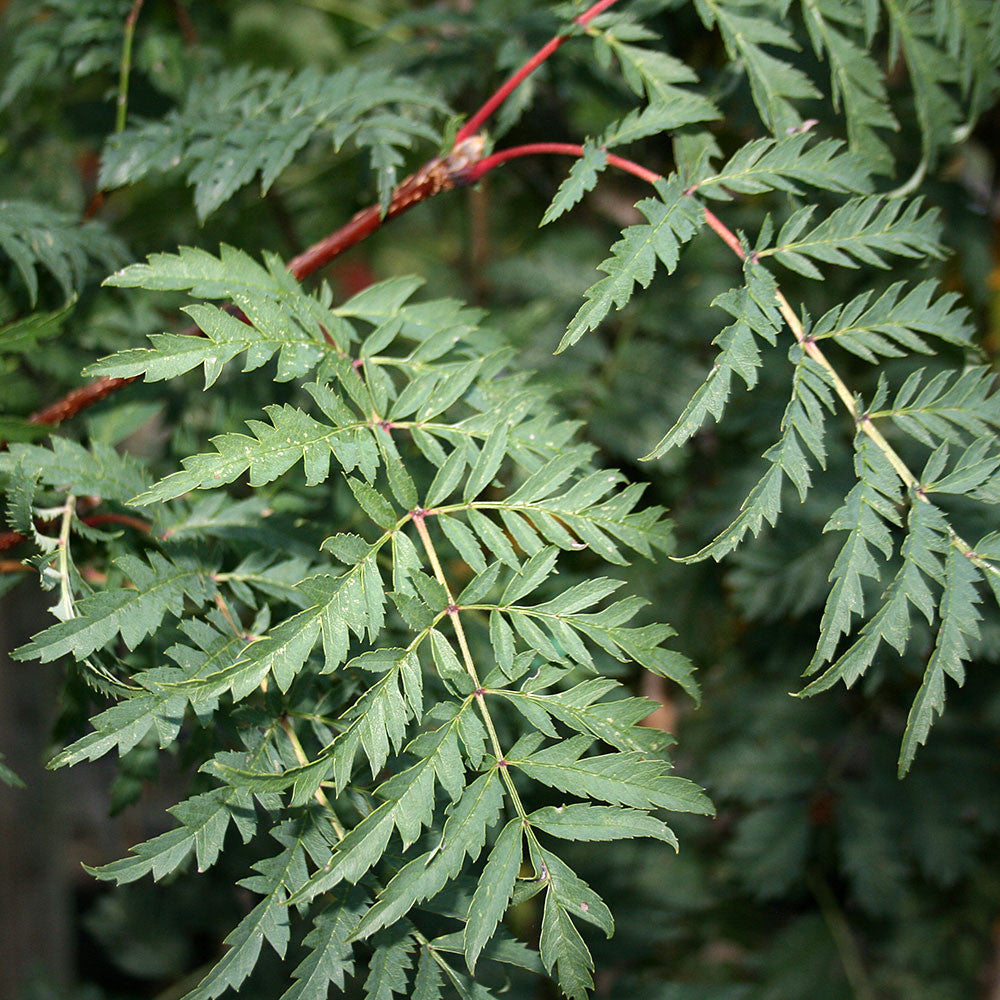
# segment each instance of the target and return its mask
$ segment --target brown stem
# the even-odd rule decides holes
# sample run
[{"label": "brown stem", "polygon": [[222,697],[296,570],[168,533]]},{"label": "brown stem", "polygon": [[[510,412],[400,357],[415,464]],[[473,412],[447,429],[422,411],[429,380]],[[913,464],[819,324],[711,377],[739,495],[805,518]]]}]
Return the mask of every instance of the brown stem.
[{"label": "brown stem", "polygon": [[396,187],[388,208],[383,217],[379,205],[371,206],[360,211],[343,227],[294,258],[288,263],[288,269],[299,280],[311,274],[334,258],[372,233],[386,221],[401,214],[414,205],[440,192],[472,182],[467,175],[481,157],[485,141],[479,136],[474,136],[456,144],[447,156],[434,158]]},{"label": "brown stem", "polygon": [[[116,524],[132,528],[145,533],[149,531],[149,524],[136,517],[124,514],[107,513],[87,516],[79,519],[84,524],[94,527],[104,524]],[[0,533],[0,551],[11,548],[27,540],[27,536],[18,532],[11,531]],[[42,523],[39,527],[46,527]]]},{"label": "brown stem", "polygon": [[124,514],[106,513],[87,516],[80,519],[83,523],[89,526],[99,526],[103,524],[114,524],[132,528],[146,534],[150,529],[149,524],[139,518]]},{"label": "brown stem", "polygon": [[113,378],[102,376],[84,385],[72,390],[59,400],[32,414],[28,419],[29,423],[45,425],[56,425],[74,416],[82,410],[92,405],[121,388],[132,383],[136,377],[120,378]]},{"label": "brown stem", "polygon": [[20,572],[34,572],[33,566],[26,565],[16,560],[10,560],[4,559],[0,561],[0,574]]},{"label": "brown stem", "polygon": [[199,42],[199,37],[186,6],[183,0],[173,0],[172,4],[176,20],[183,39],[188,46],[196,46]]}]

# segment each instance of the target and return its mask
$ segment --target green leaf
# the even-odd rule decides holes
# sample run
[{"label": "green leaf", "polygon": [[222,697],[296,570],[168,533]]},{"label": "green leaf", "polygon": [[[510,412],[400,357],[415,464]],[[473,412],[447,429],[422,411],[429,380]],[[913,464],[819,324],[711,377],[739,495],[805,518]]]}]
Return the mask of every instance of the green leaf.
[{"label": "green leaf", "polygon": [[76,604],[74,617],[51,626],[12,654],[17,659],[38,659],[44,663],[71,653],[78,660],[84,659],[119,636],[129,649],[133,649],[146,637],[158,629],[167,613],[178,619],[183,611],[185,597],[189,597],[200,606],[208,599],[212,589],[207,581],[205,570],[191,558],[179,556],[172,561],[156,552],[149,552],[147,563],[131,555],[122,556],[116,563],[124,575],[134,584],[134,588],[108,590],[95,593]]},{"label": "green leaf", "polygon": [[416,904],[437,894],[460,871],[466,857],[476,860],[483,847],[487,828],[495,823],[503,800],[501,783],[496,769],[482,775],[469,785],[458,801],[451,806],[439,846],[408,863],[388,884],[359,924],[355,933],[358,938],[366,937],[383,927],[394,925]]},{"label": "green leaf", "polygon": [[[237,828],[245,844],[256,830],[257,820],[251,794],[244,789],[222,787],[193,796],[168,809],[181,825],[134,847],[126,858],[97,868],[86,869],[99,880],[113,881],[120,885],[135,881],[150,873],[156,881],[179,869],[193,853],[199,871],[204,871],[216,863],[220,855],[227,830],[232,822]],[[255,763],[263,753],[266,743],[262,743],[248,758],[249,763]],[[265,805],[273,806],[275,801],[273,797],[263,796]]]},{"label": "green leaf", "polygon": [[508,427],[506,423],[500,423],[490,433],[486,439],[478,456],[470,470],[462,496],[463,502],[467,503],[479,495],[494,478],[507,452]]},{"label": "green leaf", "polygon": [[547,833],[564,839],[580,841],[607,841],[637,837],[650,837],[666,842],[678,850],[678,843],[672,831],[661,821],[641,810],[577,803],[560,806],[548,806],[533,812],[528,817],[531,824]]},{"label": "green leaf", "polygon": [[411,952],[415,943],[404,924],[385,930],[375,941],[375,951],[370,962],[369,973],[365,983],[366,997],[370,1000],[391,1000],[394,995],[403,993],[407,990],[409,970],[412,966]]},{"label": "green leaf", "polygon": [[971,367],[960,373],[942,371],[928,379],[924,370],[915,371],[906,379],[889,408],[872,411],[871,418],[890,417],[895,425],[906,434],[929,447],[934,447],[940,442],[945,441],[961,445],[971,439],[991,440],[1000,426],[1000,399],[993,371],[983,367]]},{"label": "green leaf", "polygon": [[391,505],[380,493],[363,481],[350,477],[346,477],[347,483],[359,505],[364,511],[376,524],[385,529],[390,530],[396,526],[397,516]]},{"label": "green leaf", "polygon": [[469,908],[469,915],[464,934],[464,952],[469,969],[474,972],[479,957],[503,916],[512,895],[516,878],[520,870],[522,854],[522,824],[520,818],[515,818],[506,825],[497,838],[481,876]]},{"label": "green leaf", "polygon": [[901,51],[909,73],[918,121],[920,125],[925,162],[932,167],[938,150],[951,144],[953,130],[961,122],[961,111],[948,85],[958,81],[960,73],[955,55],[938,45],[939,28],[930,12],[916,5],[893,3],[887,6],[891,49],[894,54]]},{"label": "green leaf", "polygon": [[182,171],[194,189],[195,206],[202,221],[259,174],[264,193],[299,151],[318,133],[337,151],[348,141],[370,150],[380,192],[391,190],[400,156],[397,149],[421,137],[437,144],[440,135],[426,122],[427,114],[411,115],[391,110],[396,104],[436,112],[445,110],[440,102],[411,81],[392,76],[385,70],[363,71],[354,66],[328,75],[309,67],[294,75],[281,71],[243,66],[211,74],[193,85],[181,107],[169,112],[162,120],[134,126],[110,138],[103,152],[98,184],[105,189],[134,183],[149,174]]},{"label": "green leaf", "polygon": [[305,861],[307,839],[320,840],[310,816],[296,823],[288,823],[272,832],[285,849],[280,854],[256,863],[253,867],[259,874],[243,880],[240,884],[265,896],[225,939],[228,950],[196,987],[186,995],[185,1000],[211,1000],[230,988],[238,988],[250,974],[257,963],[261,948],[265,939],[282,958],[290,939],[290,912],[285,903],[288,893],[301,885],[307,875]]},{"label": "green leaf", "polygon": [[573,318],[557,349],[557,354],[575,343],[587,332],[596,329],[613,307],[622,308],[631,297],[636,283],[646,289],[652,280],[658,259],[671,274],[677,265],[681,246],[692,238],[704,222],[703,213],[695,200],[687,196],[676,175],[654,184],[660,199],[644,199],[635,206],[648,220],[647,224],[631,226],[624,230],[621,240],[611,247],[612,255],[599,266],[608,275],[588,289],[585,303]]},{"label": "green leaf", "polygon": [[937,286],[934,281],[924,281],[903,292],[907,285],[903,282],[895,282],[869,307],[872,291],[866,291],[846,305],[832,309],[816,322],[810,333],[817,339],[832,339],[840,346],[872,363],[877,363],[878,357],[904,357],[909,351],[930,355],[933,351],[924,338],[933,337],[947,343],[969,346],[972,333],[967,309],[960,307],[959,298],[954,292],[941,295],[932,303],[931,298]]},{"label": "green leaf", "polygon": [[85,760],[95,760],[114,749],[122,756],[133,748],[151,731],[155,732],[161,749],[177,740],[189,698],[174,685],[192,681],[232,665],[245,645],[244,637],[218,631],[218,626],[226,627],[224,622],[218,622],[215,628],[197,618],[180,624],[194,646],[178,644],[166,651],[180,668],[159,668],[141,673],[131,678],[143,688],[91,719],[94,730],[57,754],[47,766],[55,769]]},{"label": "green leaf", "polygon": [[[855,467],[859,481],[826,524],[823,531],[848,531],[848,537],[830,573],[830,579],[834,584],[826,603],[820,629],[820,638],[809,669],[810,673],[833,657],[840,637],[852,631],[852,616],[864,614],[864,596],[861,582],[865,579],[880,580],[881,565],[891,557],[894,549],[891,528],[900,522],[896,507],[902,497],[897,477],[882,453],[865,436],[859,436]],[[881,561],[876,557],[875,552],[881,553]]]},{"label": "green leaf", "polygon": [[436,780],[455,802],[462,795],[465,781],[457,733],[457,719],[453,720],[432,733],[417,738],[409,748],[420,755],[418,762],[386,780],[375,791],[381,803],[344,837],[333,855],[289,902],[296,903],[310,900],[345,880],[355,883],[375,865],[384,853],[394,830],[398,830],[405,848],[413,843],[423,828],[432,822],[434,807],[433,795]]},{"label": "green leaf", "polygon": [[952,546],[948,552],[944,569],[944,591],[941,599],[940,624],[934,648],[926,668],[923,679],[908,716],[899,756],[898,769],[900,778],[908,773],[919,745],[925,744],[936,716],[944,711],[946,676],[962,686],[965,677],[964,662],[970,658],[969,641],[978,638],[981,615],[976,608],[981,599],[978,589],[979,572],[969,559]]},{"label": "green leaf", "polygon": [[697,786],[688,780],[665,774],[667,766],[661,761],[643,758],[642,754],[621,752],[585,758],[581,757],[591,741],[589,737],[578,736],[510,763],[532,778],[567,793],[639,809],[658,808],[711,815],[713,810],[710,802]]},{"label": "green leaf", "polygon": [[39,270],[43,269],[55,279],[67,301],[83,288],[88,279],[119,266],[125,256],[125,248],[118,239],[110,234],[102,222],[95,220],[81,221],[76,217],[46,205],[26,200],[0,200],[0,253],[9,261],[20,277],[32,306],[37,302],[39,290]]},{"label": "green leaf", "polygon": [[25,785],[23,781],[9,766],[4,763],[5,756],[0,752],[0,782],[11,788],[24,788]]},{"label": "green leaf", "polygon": [[312,927],[303,944],[311,951],[292,974],[296,981],[282,996],[280,1000],[327,1000],[330,983],[342,991],[346,978],[354,972],[353,951],[350,941],[350,934],[368,904],[365,894],[356,887],[335,890],[328,906],[314,918]]},{"label": "green leaf", "polygon": [[544,226],[555,220],[575,206],[583,197],[586,192],[593,190],[597,182],[598,176],[607,166],[607,155],[604,147],[607,143],[597,146],[589,142],[584,145],[583,155],[573,163],[568,176],[561,184],[553,200],[546,210],[539,225]]},{"label": "green leaf", "polygon": [[739,62],[749,81],[754,102],[764,124],[775,134],[797,127],[802,120],[792,100],[822,97],[812,82],[802,71],[764,49],[765,45],[787,50],[798,50],[799,46],[787,29],[768,19],[760,9],[745,13],[747,6],[740,0],[695,0],[695,6],[706,27],[718,26],[729,57],[733,62]]},{"label": "green leaf", "polygon": [[819,56],[825,53],[830,66],[831,96],[835,111],[843,107],[850,147],[870,164],[873,172],[889,174],[892,169],[892,154],[879,130],[899,131],[899,125],[889,105],[884,74],[872,52],[868,51],[868,39],[858,39],[854,30],[862,23],[862,12],[856,7],[834,0],[803,0],[802,11],[815,53]]},{"label": "green leaf", "polygon": [[719,118],[720,114],[713,103],[701,94],[681,88],[676,84],[697,82],[697,76],[693,70],[679,59],[659,49],[631,44],[623,39],[631,35],[643,38],[656,38],[651,32],[624,25],[605,32],[601,37],[618,58],[625,81],[632,90],[640,96],[644,93],[650,105],[649,115],[664,116],[667,122],[660,131],[690,123]]},{"label": "green leaf", "polygon": [[693,563],[710,557],[719,560],[738,547],[747,534],[759,535],[765,521],[774,527],[783,508],[783,486],[786,478],[794,484],[801,500],[805,500],[812,483],[812,464],[808,454],[824,469],[826,465],[825,411],[834,412],[833,396],[829,383],[829,374],[799,346],[795,345],[789,354],[795,365],[791,400],[786,407],[781,424],[782,436],[763,456],[771,465],[745,499],[736,518],[710,542],[694,554],[679,558],[680,562]]},{"label": "green leaf", "polygon": [[722,294],[713,302],[731,314],[736,321],[724,329],[714,341],[721,347],[708,376],[695,393],[671,428],[644,459],[658,458],[674,447],[684,443],[695,434],[709,415],[719,421],[729,398],[732,375],[738,375],[750,390],[756,386],[758,378],[757,372],[762,364],[757,336],[774,345],[782,323],[777,304],[777,287],[773,277],[767,270],[748,262],[744,269],[745,287]]},{"label": "green leaf", "polygon": [[531,851],[536,870],[548,884],[544,905],[539,946],[542,963],[550,973],[554,971],[562,989],[572,1000],[584,1000],[592,986],[593,960],[574,923],[572,916],[597,925],[610,937],[613,932],[613,923],[610,912],[598,895],[555,855],[539,847]]},{"label": "green leaf", "polygon": [[114,448],[101,442],[92,442],[88,448],[65,437],[53,436],[50,447],[27,444],[12,444],[6,454],[0,454],[0,471],[12,474],[19,464],[25,475],[36,477],[41,483],[66,492],[125,502],[143,490],[148,480],[144,466],[132,456],[118,453]]},{"label": "green leaf", "polygon": [[[869,668],[884,641],[901,653],[907,648],[911,627],[911,606],[922,614],[929,625],[934,619],[937,602],[929,584],[943,580],[940,553],[947,551],[948,524],[941,511],[928,501],[911,502],[901,554],[902,564],[886,590],[880,607],[862,628],[853,642],[822,674],[803,689],[801,695],[810,695],[829,688],[840,679],[849,687]],[[821,656],[815,655],[806,673],[816,672],[822,665]]]},{"label": "green leaf", "polygon": [[810,133],[798,133],[779,139],[763,139],[752,141],[741,147],[721,169],[703,178],[692,178],[693,186],[704,196],[729,201],[734,193],[757,194],[773,190],[778,190],[797,195],[805,194],[800,185],[844,193],[868,193],[872,187],[868,167],[860,156],[843,150],[843,144],[836,140],[824,140],[814,144]]},{"label": "green leaf", "polygon": [[418,967],[414,982],[411,1000],[440,1000],[443,981],[441,969],[428,947],[424,946],[420,950]]},{"label": "green leaf", "polygon": [[787,267],[810,278],[822,279],[822,272],[813,264],[812,260],[843,267],[856,268],[859,262],[872,267],[887,268],[883,253],[913,259],[942,256],[936,209],[931,208],[921,214],[921,201],[887,200],[874,196],[853,199],[835,210],[811,230],[805,231],[816,206],[808,206],[795,212],[778,233],[776,246],[758,250],[761,259],[772,256]]}]

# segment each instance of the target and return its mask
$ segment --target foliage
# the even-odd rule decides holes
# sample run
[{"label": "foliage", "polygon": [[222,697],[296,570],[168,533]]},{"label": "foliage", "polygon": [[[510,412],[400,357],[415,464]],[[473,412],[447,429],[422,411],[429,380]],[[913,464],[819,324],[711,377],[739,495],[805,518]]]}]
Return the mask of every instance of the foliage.
[{"label": "foliage", "polygon": [[[54,769],[116,755],[138,795],[141,760],[176,757],[191,774],[169,828],[89,871],[118,888],[94,923],[107,938],[149,891],[171,901],[193,880],[220,901],[210,960],[169,969],[193,1000],[234,992],[283,998],[534,995],[544,975],[566,996],[958,996],[985,965],[996,892],[996,771],[982,749],[995,739],[997,702],[979,662],[995,658],[1000,572],[1000,412],[983,261],[990,259],[960,176],[975,159],[977,122],[1000,93],[1000,15],[982,0],[651,0],[549,9],[525,2],[406,10],[406,5],[204,5],[11,3],[1,104],[11,132],[0,203],[0,377],[20,386],[4,413],[0,481],[16,554],[55,595],[50,621],[13,657],[66,663],[71,683]],[[482,47],[494,40],[498,81],[556,33],[566,44],[505,102],[484,148],[448,118],[490,90]],[[373,195],[362,280],[340,263],[309,287],[302,242],[338,229]],[[135,384],[43,440],[29,413],[79,372],[103,385]],[[446,195],[398,220],[414,190],[398,177],[430,156],[415,202],[531,153],[574,153],[563,181],[554,160],[489,178],[468,200]],[[48,158],[51,204],[38,200],[38,121],[93,151],[89,181],[68,156]],[[953,954],[925,946],[959,929],[976,942]],[[680,775],[657,708],[678,722]],[[94,103],[85,122],[73,112],[80,79]],[[528,144],[490,155],[505,131]],[[272,45],[251,44],[258,16]],[[115,128],[114,97],[131,113]]]}]

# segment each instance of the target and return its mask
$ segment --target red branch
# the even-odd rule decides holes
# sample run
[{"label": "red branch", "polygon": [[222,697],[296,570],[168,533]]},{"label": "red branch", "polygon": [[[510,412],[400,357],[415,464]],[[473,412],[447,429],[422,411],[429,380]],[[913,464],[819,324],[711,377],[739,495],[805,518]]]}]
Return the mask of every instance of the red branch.
[{"label": "red branch", "polygon": [[[388,209],[383,217],[379,206],[372,206],[357,213],[347,224],[294,258],[287,266],[297,279],[301,280],[374,232],[383,222],[400,214],[413,205],[441,191],[472,182],[471,169],[481,157],[484,141],[477,133],[482,124],[523,80],[563,44],[571,35],[563,34],[554,37],[518,70],[490,97],[457,134],[451,153],[442,158],[435,158],[396,187]],[[28,419],[31,424],[56,425],[134,381],[136,377],[124,378],[101,377],[72,391],[56,402],[34,413]],[[577,25],[584,26],[618,0],[599,0],[574,20]],[[186,13],[183,4],[178,0],[175,6],[183,29]],[[200,335],[201,331],[194,325],[178,332],[189,335]],[[99,206],[104,194],[99,192],[92,204],[94,212]]]},{"label": "red branch", "polygon": [[[456,144],[478,133],[484,123],[518,86],[573,35],[562,34],[554,37],[508,78],[466,123],[456,134]],[[612,6],[618,0],[600,0],[575,19],[574,23],[583,27],[605,10]]]},{"label": "red branch", "polygon": [[433,159],[395,188],[388,209],[383,217],[377,205],[359,211],[346,225],[291,260],[288,265],[289,270],[299,280],[311,274],[350,247],[361,241],[381,226],[385,220],[394,218],[414,205],[442,191],[470,183],[468,176],[470,169],[479,161],[484,145],[483,137],[473,136],[457,141],[448,156]]},{"label": "red branch", "polygon": [[194,46],[199,44],[199,36],[183,0],[173,0],[173,6],[175,17],[180,31],[185,42],[189,46]]},{"label": "red branch", "polygon": [[[442,191],[470,183],[468,177],[469,169],[479,160],[484,144],[482,137],[475,136],[457,144],[447,156],[433,159],[395,188],[388,209],[383,217],[378,206],[372,206],[357,213],[347,224],[291,260],[288,265],[289,271],[300,281],[352,246],[366,238],[386,221],[399,215],[414,205]],[[58,424],[136,380],[137,376],[125,378],[115,378],[103,376],[73,390],[61,399],[30,416],[28,422],[45,425]],[[179,331],[179,335],[202,335],[198,326],[190,326]]]}]

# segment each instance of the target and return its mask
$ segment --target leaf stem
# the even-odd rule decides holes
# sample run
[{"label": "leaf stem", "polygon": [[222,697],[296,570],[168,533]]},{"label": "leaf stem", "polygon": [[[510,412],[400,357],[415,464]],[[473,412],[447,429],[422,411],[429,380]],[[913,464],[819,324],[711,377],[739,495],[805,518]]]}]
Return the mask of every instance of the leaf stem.
[{"label": "leaf stem", "polygon": [[475,685],[475,698],[486,727],[502,779],[506,786],[517,814],[522,820],[526,820],[527,814],[509,772],[495,726],[485,700],[485,694],[474,663],[461,620],[459,610],[454,601],[453,593],[444,574],[437,552],[426,525],[424,511],[413,511],[412,519],[436,579],[445,590],[449,603],[448,614],[451,620],[467,671]]},{"label": "leaf stem", "polygon": [[69,549],[70,545],[70,536],[72,521],[75,510],[76,499],[73,494],[68,493],[63,510],[57,546],[58,572],[60,591],[60,600],[52,610],[56,617],[63,621],[68,620],[76,616],[70,580]]},{"label": "leaf stem", "polygon": [[124,37],[123,50],[120,68],[118,92],[116,110],[115,133],[120,133],[125,129],[126,121],[129,81],[132,61],[132,52],[133,42],[136,25],[144,0],[135,0],[126,18],[124,26]]},{"label": "leaf stem", "polygon": [[[294,754],[300,766],[308,765],[309,760],[290,720],[287,716],[282,716],[280,724],[290,743]],[[346,835],[343,827],[328,797],[321,788],[317,788],[314,793],[314,799],[328,812],[330,822],[338,841],[342,841]]]}]

